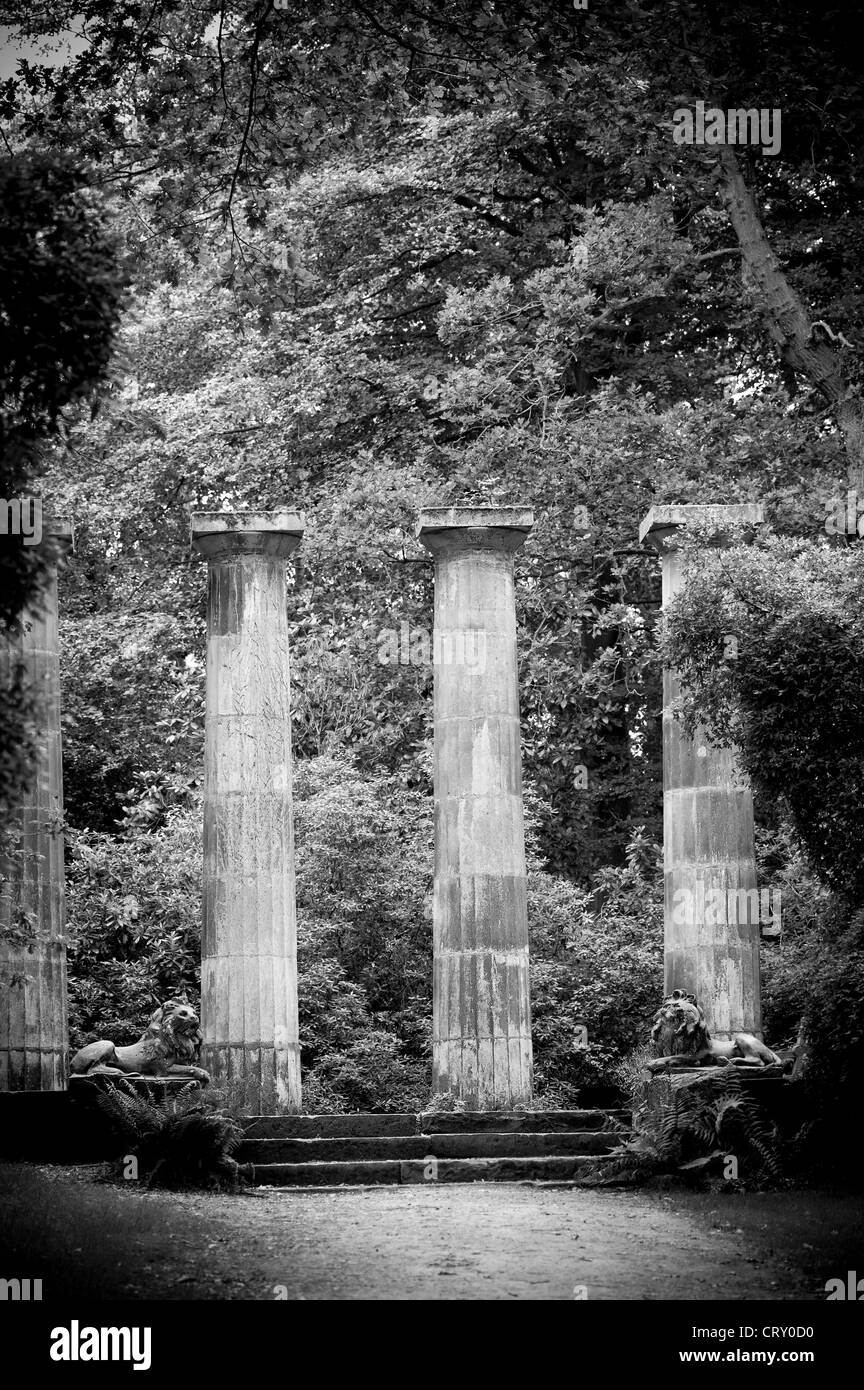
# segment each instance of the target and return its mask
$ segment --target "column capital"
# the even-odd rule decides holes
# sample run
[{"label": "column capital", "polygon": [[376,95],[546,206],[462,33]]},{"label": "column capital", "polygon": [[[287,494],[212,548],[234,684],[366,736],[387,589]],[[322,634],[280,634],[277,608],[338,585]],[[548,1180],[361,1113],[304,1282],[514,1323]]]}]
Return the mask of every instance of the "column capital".
[{"label": "column capital", "polygon": [[534,515],[531,507],[479,505],[475,506],[430,507],[419,510],[415,533],[426,549],[436,553],[465,549],[482,549],[514,551],[523,544],[534,524]]},{"label": "column capital", "polygon": [[301,542],[305,527],[304,513],[281,509],[267,512],[193,512],[190,518],[191,542],[209,559],[223,560],[242,554],[258,554],[286,558],[297,549]]},{"label": "column capital", "polygon": [[[653,507],[642,521],[639,530],[640,543],[647,541],[655,550],[662,551],[679,528],[696,525],[710,525],[720,529],[726,527],[755,526],[764,522],[764,506],[760,503],[741,503],[737,504],[666,504]],[[726,539],[721,536],[721,544]]]}]

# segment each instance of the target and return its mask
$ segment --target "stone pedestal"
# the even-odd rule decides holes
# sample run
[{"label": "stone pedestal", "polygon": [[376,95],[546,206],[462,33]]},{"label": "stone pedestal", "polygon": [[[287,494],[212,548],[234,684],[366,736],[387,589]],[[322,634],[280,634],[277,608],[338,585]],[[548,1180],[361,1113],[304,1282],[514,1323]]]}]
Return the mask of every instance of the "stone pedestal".
[{"label": "stone pedestal", "polygon": [[[0,929],[20,934],[18,940],[0,937],[0,1091],[65,1091],[68,1078],[68,1051],[62,761],[58,643],[58,591],[56,570],[36,605],[22,616],[21,634],[3,642],[0,659],[7,670],[21,664],[25,683],[33,693],[37,725],[37,751],[30,779],[11,828],[16,837],[8,860],[0,868]],[[65,555],[73,545],[73,523],[59,518],[46,527]]]},{"label": "stone pedestal", "polygon": [[204,812],[204,888],[201,985],[202,1065],[210,1071],[214,1087],[227,1090],[232,1104],[247,1113],[279,1113],[299,1110],[301,1103],[298,1027],[288,628],[285,561],[301,542],[305,522],[301,514],[287,512],[194,514],[191,539],[209,561]]},{"label": "stone pedestal", "polygon": [[[709,1031],[723,1039],[741,1030],[761,1036],[759,944],[760,932],[755,857],[752,794],[732,749],[710,744],[698,730],[695,739],[688,739],[669,708],[681,692],[676,672],[666,669],[663,678],[664,856],[665,882],[665,993],[679,988],[695,995],[704,1010]],[[683,586],[683,560],[670,544],[680,526],[708,523],[713,526],[759,524],[764,512],[759,504],[735,505],[677,505],[653,507],[640,527],[640,540],[648,540],[662,555],[664,608]]]},{"label": "stone pedestal", "polygon": [[505,1110],[531,1099],[532,1053],[513,556],[533,526],[533,512],[523,508],[459,507],[422,510],[416,534],[435,557],[434,675],[435,813],[433,1060],[433,1094],[461,1099],[467,1110]]}]

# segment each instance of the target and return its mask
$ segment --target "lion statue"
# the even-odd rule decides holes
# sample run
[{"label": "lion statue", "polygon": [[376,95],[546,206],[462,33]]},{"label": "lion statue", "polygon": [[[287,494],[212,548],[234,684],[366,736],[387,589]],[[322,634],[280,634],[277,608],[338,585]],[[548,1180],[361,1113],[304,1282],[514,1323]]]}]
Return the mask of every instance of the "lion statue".
[{"label": "lion statue", "polygon": [[204,1084],[209,1083],[210,1077],[207,1071],[195,1065],[201,1042],[198,1015],[185,999],[173,998],[166,1001],[152,1014],[145,1032],[137,1042],[128,1046],[118,1046],[107,1040],[100,1040],[84,1046],[71,1059],[70,1068],[72,1075],[118,1074],[163,1077],[174,1076],[190,1078]]},{"label": "lion statue", "polygon": [[712,1040],[704,1019],[704,1012],[693,995],[677,988],[664,1002],[654,1017],[651,1035],[654,1050],[660,1055],[647,1063],[649,1071],[658,1071],[670,1063],[683,1062],[696,1066],[701,1064],[751,1066],[782,1065],[782,1059],[751,1033],[735,1033],[730,1040]]}]

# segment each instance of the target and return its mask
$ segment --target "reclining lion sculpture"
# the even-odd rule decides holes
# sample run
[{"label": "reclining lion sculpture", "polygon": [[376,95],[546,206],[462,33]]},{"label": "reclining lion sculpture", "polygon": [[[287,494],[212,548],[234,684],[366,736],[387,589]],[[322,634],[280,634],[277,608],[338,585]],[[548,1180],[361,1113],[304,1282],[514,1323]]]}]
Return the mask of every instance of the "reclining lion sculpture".
[{"label": "reclining lion sculpture", "polygon": [[705,1023],[703,1010],[693,995],[678,989],[666,998],[654,1017],[651,1035],[653,1046],[660,1055],[646,1063],[650,1071],[658,1071],[668,1064],[675,1063],[751,1066],[782,1065],[782,1059],[751,1033],[735,1033],[730,1040],[713,1040]]},{"label": "reclining lion sculpture", "polygon": [[209,1072],[195,1065],[201,1044],[198,1015],[185,999],[171,998],[155,1010],[142,1037],[135,1043],[128,1046],[119,1046],[108,1040],[100,1040],[86,1045],[71,1058],[70,1070],[73,1075],[118,1074],[163,1077],[173,1076],[186,1077],[207,1085],[210,1079]]}]

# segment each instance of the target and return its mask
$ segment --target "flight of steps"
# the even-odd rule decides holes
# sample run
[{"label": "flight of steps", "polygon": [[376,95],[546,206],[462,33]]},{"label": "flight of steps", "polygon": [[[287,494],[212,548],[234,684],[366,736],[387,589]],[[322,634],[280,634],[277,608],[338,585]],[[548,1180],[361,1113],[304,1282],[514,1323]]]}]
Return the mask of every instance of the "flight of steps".
[{"label": "flight of steps", "polygon": [[319,1116],[252,1116],[244,1120],[245,1138],[235,1154],[247,1181],[255,1185],[280,1187],[487,1182],[573,1182],[628,1136],[629,1112],[597,1109],[575,1111],[329,1115]]}]

